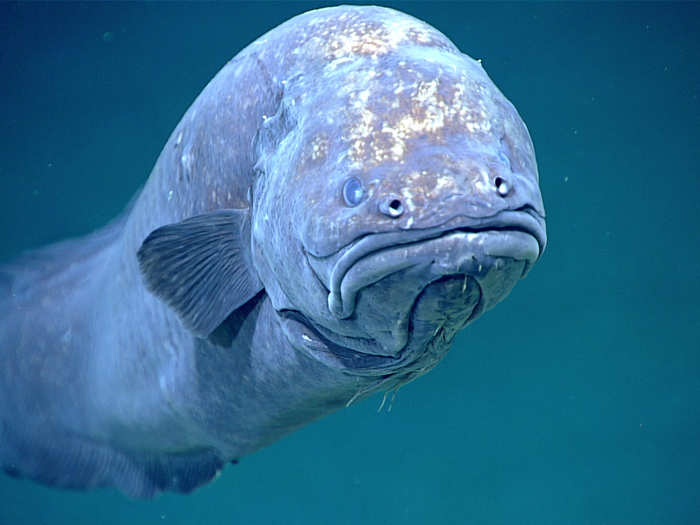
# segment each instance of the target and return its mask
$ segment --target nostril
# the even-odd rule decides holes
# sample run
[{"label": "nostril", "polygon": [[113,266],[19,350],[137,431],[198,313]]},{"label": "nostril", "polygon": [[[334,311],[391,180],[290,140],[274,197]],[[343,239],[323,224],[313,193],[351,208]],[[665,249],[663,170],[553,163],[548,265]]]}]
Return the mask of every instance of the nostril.
[{"label": "nostril", "polygon": [[494,180],[494,184],[498,193],[502,197],[506,197],[510,192],[510,187],[508,183],[504,178],[500,177],[496,177]]},{"label": "nostril", "polygon": [[404,210],[402,202],[397,198],[390,198],[381,203],[380,207],[380,211],[384,214],[392,218],[396,218],[402,215]]}]

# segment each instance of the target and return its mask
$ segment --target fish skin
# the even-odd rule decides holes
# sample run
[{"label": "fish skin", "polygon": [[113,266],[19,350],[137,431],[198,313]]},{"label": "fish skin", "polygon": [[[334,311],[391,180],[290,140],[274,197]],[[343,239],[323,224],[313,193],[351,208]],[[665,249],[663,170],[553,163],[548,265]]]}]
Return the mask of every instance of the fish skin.
[{"label": "fish skin", "polygon": [[[389,8],[344,6],[305,13],[268,32],[233,58],[209,83],[180,121],[163,149],[143,190],[123,216],[95,234],[38,250],[0,267],[0,464],[9,474],[64,488],[112,486],[133,497],[150,497],[163,490],[188,492],[214,478],[226,463],[256,451],[310,422],[376,392],[394,390],[432,369],[446,353],[457,332],[505,297],[545,248],[544,214],[532,141],[516,110],[492,83],[479,63],[460,52],[445,36],[421,21]],[[154,286],[171,268],[156,245],[153,268],[143,264],[155,232],[170,227],[177,237],[193,219],[206,225],[206,215],[232,209],[250,238],[237,239],[232,268],[247,286],[235,287],[234,311],[218,312],[222,323],[209,334],[192,331],[176,288]],[[343,187],[351,176],[360,182],[362,198],[356,206],[343,201]],[[211,288],[193,287],[199,298]],[[216,230],[212,237],[235,234]],[[402,212],[390,215],[397,201]]]}]

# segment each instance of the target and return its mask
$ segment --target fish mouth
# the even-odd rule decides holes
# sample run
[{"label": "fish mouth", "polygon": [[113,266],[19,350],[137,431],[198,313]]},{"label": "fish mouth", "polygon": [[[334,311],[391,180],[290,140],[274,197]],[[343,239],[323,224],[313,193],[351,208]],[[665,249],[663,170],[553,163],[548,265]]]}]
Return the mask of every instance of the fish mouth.
[{"label": "fish mouth", "polygon": [[440,225],[424,229],[406,230],[369,234],[359,238],[337,254],[330,270],[328,302],[328,308],[336,318],[345,319],[353,314],[357,295],[360,290],[393,274],[417,265],[426,265],[429,269],[428,279],[432,281],[448,275],[471,275],[477,279],[488,271],[497,261],[505,258],[524,262],[521,278],[525,276],[544,251],[546,244],[546,234],[543,217],[530,206],[525,206],[516,210],[506,210],[486,218],[455,217]]}]

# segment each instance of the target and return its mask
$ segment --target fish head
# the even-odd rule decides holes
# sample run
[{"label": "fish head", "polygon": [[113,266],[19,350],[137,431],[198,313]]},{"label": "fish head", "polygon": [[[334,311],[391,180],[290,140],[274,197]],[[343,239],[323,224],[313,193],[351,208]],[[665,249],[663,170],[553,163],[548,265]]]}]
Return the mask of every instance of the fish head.
[{"label": "fish head", "polygon": [[355,59],[336,64],[328,62],[311,78],[294,78],[287,81],[278,113],[266,120],[259,138],[259,175],[254,191],[253,248],[274,305],[303,336],[308,351],[358,373],[387,374],[392,370],[427,370],[439,361],[457,332],[503,299],[541,256],[546,244],[544,212],[533,145],[526,126],[515,109],[488,77],[480,63],[447,46],[408,46],[374,59]]}]

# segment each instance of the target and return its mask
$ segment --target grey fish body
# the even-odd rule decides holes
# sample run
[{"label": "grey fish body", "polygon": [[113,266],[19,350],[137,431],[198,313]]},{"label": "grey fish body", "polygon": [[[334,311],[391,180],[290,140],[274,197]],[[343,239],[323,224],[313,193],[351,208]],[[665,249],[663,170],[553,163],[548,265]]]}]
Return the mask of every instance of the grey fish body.
[{"label": "grey fish body", "polygon": [[0,267],[0,463],[8,473],[63,487],[114,486],[135,497],[148,497],[161,490],[188,491],[212,479],[226,462],[253,452],[309,422],[375,392],[393,390],[430,370],[445,355],[457,331],[502,299],[540,256],[546,241],[534,153],[527,130],[515,111],[475,61],[460,53],[448,39],[426,24],[388,8],[340,7],[304,13],[268,33],[233,58],[206,87],[172,133],[140,195],[123,217],[91,236],[40,250]]}]

